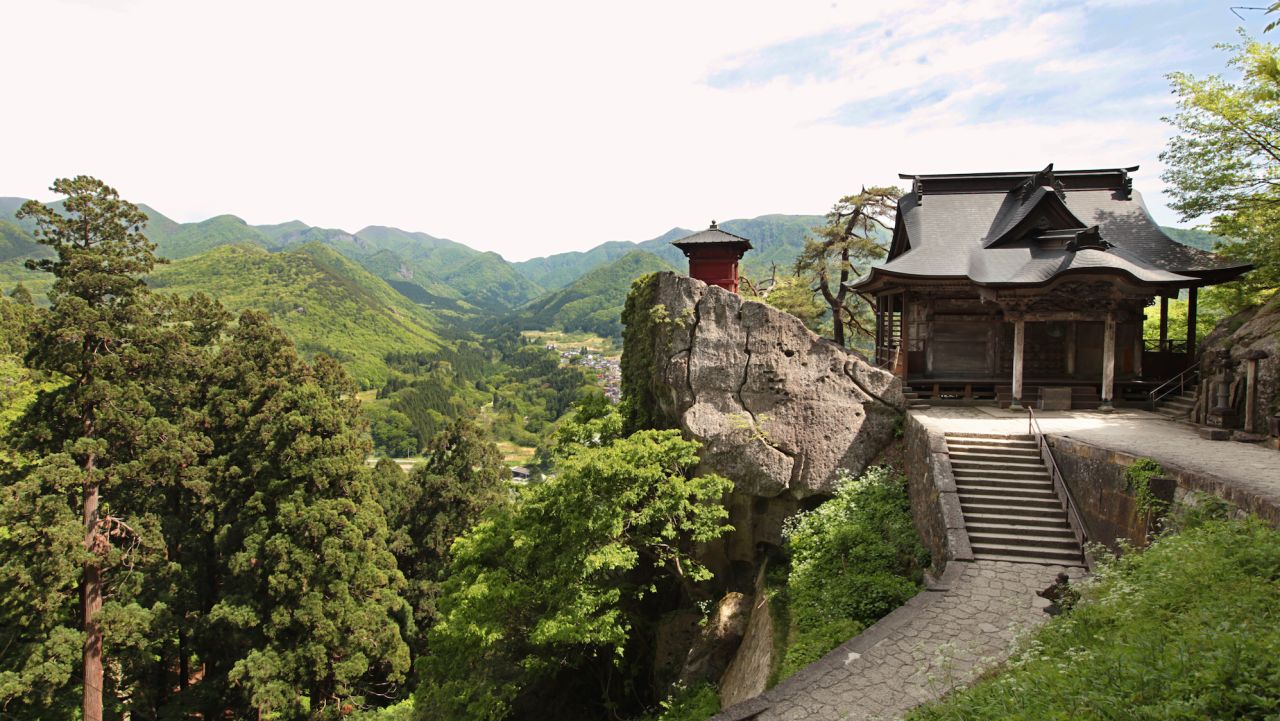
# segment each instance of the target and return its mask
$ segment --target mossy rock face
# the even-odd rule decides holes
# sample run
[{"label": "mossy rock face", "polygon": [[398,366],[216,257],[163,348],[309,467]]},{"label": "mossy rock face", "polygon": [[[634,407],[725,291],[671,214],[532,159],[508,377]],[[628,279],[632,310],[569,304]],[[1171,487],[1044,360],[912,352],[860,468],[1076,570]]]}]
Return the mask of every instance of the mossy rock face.
[{"label": "mossy rock face", "polygon": [[624,311],[623,389],[628,429],[676,427],[703,444],[699,473],[718,473],[735,480],[736,492],[753,496],[803,498],[831,493],[837,472],[843,468],[858,474],[891,439],[905,404],[898,379],[868,364],[860,355],[814,335],[799,319],[764,304],[743,300],[738,295],[675,273],[662,272],[636,280]]},{"label": "mossy rock face", "polygon": [[[1200,356],[1205,378],[1212,380],[1215,372],[1211,364],[1205,365],[1211,354],[1226,350],[1236,364],[1234,389],[1235,405],[1243,424],[1245,411],[1245,396],[1244,381],[1249,357],[1266,356],[1255,361],[1258,365],[1253,424],[1255,431],[1267,432],[1270,418],[1280,412],[1280,294],[1276,294],[1265,304],[1246,309],[1221,321],[1202,343]],[[1199,390],[1197,420],[1202,422],[1204,409],[1216,403],[1211,382],[1202,382]]]}]

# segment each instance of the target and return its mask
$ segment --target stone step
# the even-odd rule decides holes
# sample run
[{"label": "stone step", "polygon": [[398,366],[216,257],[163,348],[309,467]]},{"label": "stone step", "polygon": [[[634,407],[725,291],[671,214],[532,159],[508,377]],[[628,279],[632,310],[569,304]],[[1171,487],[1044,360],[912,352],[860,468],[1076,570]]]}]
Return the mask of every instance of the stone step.
[{"label": "stone step", "polygon": [[1024,434],[1015,434],[1004,436],[989,436],[952,432],[948,432],[944,434],[947,441],[955,440],[965,442],[975,442],[999,444],[1022,443],[1034,443],[1036,438],[1032,435]]},{"label": "stone step", "polygon": [[951,445],[948,449],[948,455],[955,460],[987,460],[999,462],[1035,463],[1041,462],[1039,450],[1035,448],[1015,449],[1000,449],[988,447],[978,447]]},{"label": "stone step", "polygon": [[982,526],[987,525],[1012,526],[1026,528],[1034,527],[1049,530],[1069,530],[1069,524],[1065,512],[1058,514],[1044,514],[1037,510],[1029,509],[1030,513],[1006,513],[1004,508],[998,508],[988,512],[964,513],[966,525]]},{"label": "stone step", "polygon": [[1159,407],[1181,408],[1189,410],[1195,406],[1195,399],[1186,399],[1178,397],[1168,397],[1160,401]]},{"label": "stone step", "polygon": [[998,543],[986,544],[973,543],[971,539],[971,547],[976,558],[993,555],[1008,558],[1031,558],[1042,559],[1042,562],[1070,562],[1078,564],[1083,560],[1082,553],[1078,550],[1057,549],[1022,546]]},{"label": "stone step", "polygon": [[1011,456],[1022,457],[1039,457],[1039,447],[1033,442],[1017,442],[1017,445],[1007,444],[986,444],[967,441],[947,440],[947,453],[972,453]]},{"label": "stone step", "polygon": [[1074,541],[1075,537],[1065,522],[1060,525],[1046,526],[1030,525],[1027,519],[1012,518],[1007,522],[990,522],[966,519],[966,529],[969,534],[974,535],[1002,534],[1006,533],[1023,536],[1039,536],[1055,538],[1069,538]]},{"label": "stone step", "polygon": [[1000,462],[1033,463],[1041,463],[1038,449],[1029,448],[1025,449],[998,449],[987,447],[972,447],[953,445],[948,447],[948,454],[955,460],[995,461]]},{"label": "stone step", "polygon": [[999,545],[1025,547],[1038,549],[1058,551],[1064,550],[1078,552],[1079,547],[1074,536],[1070,534],[1062,537],[1054,537],[1005,533],[974,532],[970,531],[969,536],[971,545],[986,546]]},{"label": "stone step", "polygon": [[1040,558],[1024,556],[1013,556],[994,553],[974,553],[975,560],[984,560],[1057,566],[1078,567],[1083,567],[1083,557],[1066,558],[1048,557]]},{"label": "stone step", "polygon": [[1020,523],[1027,525],[1046,525],[1060,527],[1068,524],[1067,513],[1059,506],[1055,508],[1028,506],[1013,506],[985,501],[972,501],[968,503],[962,502],[962,511],[967,524],[971,520],[978,521],[995,518],[1006,519],[1016,519]]},{"label": "stone step", "polygon": [[972,493],[960,488],[958,495],[963,509],[969,506],[980,506],[988,508],[998,508],[1011,509],[1015,507],[1062,511],[1060,503],[1056,497],[1032,498],[1026,498],[1012,497],[1001,494],[983,493]]},{"label": "stone step", "polygon": [[957,468],[953,467],[953,472],[957,480],[961,478],[979,478],[993,480],[1015,480],[1046,481],[1050,479],[1047,469],[1041,467],[1035,470],[998,470]]},{"label": "stone step", "polygon": [[1057,500],[1057,496],[1051,487],[1031,488],[1012,487],[1007,485],[996,485],[957,483],[958,491],[962,494],[975,495],[973,494],[1005,498]]},{"label": "stone step", "polygon": [[952,469],[971,471],[980,470],[1003,471],[1026,471],[1031,472],[1044,470],[1044,466],[1038,458],[1003,458],[999,460],[976,460],[968,456],[953,454],[951,458]]},{"label": "stone step", "polygon": [[1054,492],[1054,487],[1050,479],[999,479],[968,477],[958,477],[957,485],[971,486],[980,485],[999,489],[1045,491]]}]

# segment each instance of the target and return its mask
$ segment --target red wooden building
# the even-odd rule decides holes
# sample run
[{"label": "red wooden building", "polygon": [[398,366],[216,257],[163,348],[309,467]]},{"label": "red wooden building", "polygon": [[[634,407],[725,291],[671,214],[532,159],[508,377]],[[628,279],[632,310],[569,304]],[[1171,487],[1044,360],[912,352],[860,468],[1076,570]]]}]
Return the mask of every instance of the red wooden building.
[{"label": "red wooden building", "polygon": [[672,241],[672,245],[680,249],[689,260],[689,275],[710,285],[716,285],[737,294],[739,283],[738,262],[746,252],[752,248],[750,241],[722,230],[712,221],[709,229]]}]

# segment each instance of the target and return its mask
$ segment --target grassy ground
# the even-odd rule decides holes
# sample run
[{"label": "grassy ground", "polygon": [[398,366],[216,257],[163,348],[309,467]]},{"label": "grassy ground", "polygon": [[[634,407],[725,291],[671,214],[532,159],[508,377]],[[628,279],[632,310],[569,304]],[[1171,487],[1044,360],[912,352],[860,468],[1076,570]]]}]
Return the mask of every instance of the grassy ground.
[{"label": "grassy ground", "polygon": [[536,449],[532,447],[522,446],[510,441],[501,441],[496,444],[499,450],[503,455],[504,461],[509,465],[525,465],[533,460]]},{"label": "grassy ground", "polygon": [[617,359],[621,354],[621,345],[616,340],[589,333],[579,332],[568,332],[553,330],[540,331],[536,330],[525,330],[523,336],[542,344],[551,343],[562,349],[567,349],[584,347],[593,352],[599,353],[606,357]]},{"label": "grassy ground", "polygon": [[1252,519],[1246,522],[1213,521],[1161,539],[1141,553],[1132,553],[1103,565],[1073,610],[1043,626],[1005,666],[970,688],[911,713],[912,721],[954,721],[1076,719],[1163,721],[1214,719],[1280,719],[1280,532]]}]

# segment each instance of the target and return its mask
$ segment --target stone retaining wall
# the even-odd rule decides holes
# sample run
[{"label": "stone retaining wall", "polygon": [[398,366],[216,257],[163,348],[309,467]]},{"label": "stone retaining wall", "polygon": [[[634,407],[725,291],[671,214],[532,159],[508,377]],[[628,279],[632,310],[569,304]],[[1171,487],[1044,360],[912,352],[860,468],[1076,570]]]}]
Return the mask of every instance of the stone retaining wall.
[{"label": "stone retaining wall", "polygon": [[[1125,471],[1139,456],[1097,446],[1065,436],[1047,435],[1055,459],[1078,505],[1078,510],[1086,526],[1089,539],[1117,550],[1121,540],[1137,546],[1146,545],[1150,530],[1146,516],[1138,511],[1135,497],[1124,477]],[[1280,526],[1280,509],[1271,500],[1254,494],[1237,484],[1205,472],[1181,468],[1153,455],[1154,460],[1162,464],[1164,478],[1152,480],[1152,490],[1159,499],[1194,505],[1196,494],[1203,493],[1218,497],[1231,506],[1233,516],[1257,515],[1273,525]]]},{"label": "stone retaining wall", "polygon": [[943,433],[930,430],[908,413],[904,421],[905,461],[913,519],[922,542],[931,553],[933,574],[941,576],[949,562],[955,560],[970,561],[973,557]]}]

